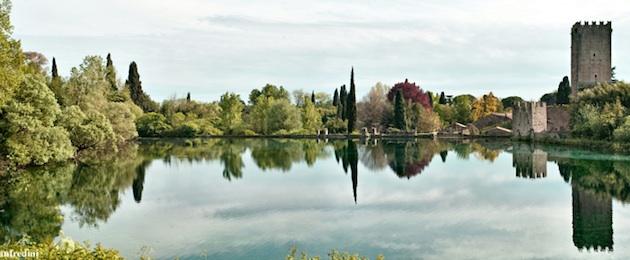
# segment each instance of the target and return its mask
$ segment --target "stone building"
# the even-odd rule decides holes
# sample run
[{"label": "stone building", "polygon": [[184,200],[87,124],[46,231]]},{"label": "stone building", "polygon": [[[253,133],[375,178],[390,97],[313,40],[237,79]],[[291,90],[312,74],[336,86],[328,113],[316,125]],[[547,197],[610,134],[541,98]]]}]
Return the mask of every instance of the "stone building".
[{"label": "stone building", "polygon": [[535,148],[529,144],[516,143],[513,147],[512,155],[513,157],[513,166],[516,171],[516,177],[521,178],[545,178],[547,175],[547,165],[548,155],[545,151]]},{"label": "stone building", "polygon": [[530,137],[538,133],[543,133],[547,131],[547,107],[545,102],[519,102],[514,107],[512,117],[513,118],[512,125],[512,132],[515,137]]},{"label": "stone building", "polygon": [[611,22],[589,22],[578,22],[573,25],[571,32],[571,80],[572,94],[575,98],[578,90],[587,87],[604,82],[610,82],[612,77],[611,64],[611,37],[612,31]]}]

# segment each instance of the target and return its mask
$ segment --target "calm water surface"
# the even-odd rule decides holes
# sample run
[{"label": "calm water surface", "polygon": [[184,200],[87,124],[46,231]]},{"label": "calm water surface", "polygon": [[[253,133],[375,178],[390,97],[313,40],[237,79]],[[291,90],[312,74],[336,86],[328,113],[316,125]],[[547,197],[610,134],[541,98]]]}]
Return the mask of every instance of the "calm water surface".
[{"label": "calm water surface", "polygon": [[62,165],[33,169],[4,177],[0,203],[1,238],[6,241],[26,234],[38,241],[56,239],[61,234],[80,241],[99,242],[133,259],[144,253],[160,259],[283,259],[293,245],[311,254],[325,255],[331,249],[355,252],[371,257],[382,253],[389,259],[443,259],[484,258],[497,259],[550,258],[555,259],[630,258],[630,181],[630,157],[598,153],[558,147],[537,146],[501,141],[450,142],[425,140],[409,141],[341,141],[237,139],[143,142],[123,148],[116,154],[93,154],[78,165]]}]

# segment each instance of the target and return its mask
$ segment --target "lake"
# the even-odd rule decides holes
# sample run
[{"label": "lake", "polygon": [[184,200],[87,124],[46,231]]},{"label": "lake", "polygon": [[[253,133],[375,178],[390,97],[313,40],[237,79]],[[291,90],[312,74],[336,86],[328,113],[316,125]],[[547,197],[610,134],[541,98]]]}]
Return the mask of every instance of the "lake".
[{"label": "lake", "polygon": [[630,161],[630,157],[554,146],[540,146],[501,140],[452,141],[416,140],[378,140],[330,141],[279,139],[197,139],[193,140],[145,141],[123,147],[117,152],[86,154],[80,163],[35,168],[4,176],[0,202],[1,237],[6,241],[26,234],[36,241],[59,239],[60,235],[117,249],[125,256],[134,259],[142,254],[162,259],[284,259],[292,246],[313,255],[325,256],[332,249],[354,252],[373,258],[381,253],[388,259],[450,259],[473,258],[496,259],[550,258],[555,259],[630,258]]}]

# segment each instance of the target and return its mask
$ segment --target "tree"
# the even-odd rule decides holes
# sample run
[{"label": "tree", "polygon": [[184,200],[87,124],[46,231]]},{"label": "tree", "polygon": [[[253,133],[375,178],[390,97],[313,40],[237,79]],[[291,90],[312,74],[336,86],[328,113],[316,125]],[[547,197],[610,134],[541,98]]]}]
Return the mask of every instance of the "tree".
[{"label": "tree", "polygon": [[488,94],[484,95],[479,99],[472,103],[472,120],[475,121],[483,117],[491,114],[495,112],[499,112],[503,110],[502,104],[500,100],[494,96],[492,92]]},{"label": "tree", "polygon": [[255,103],[251,108],[249,115],[249,123],[252,130],[257,133],[264,134],[270,134],[269,127],[268,116],[271,106],[275,99],[272,97],[259,96],[254,103]]},{"label": "tree", "polygon": [[240,96],[236,94],[226,92],[220,99],[219,104],[222,110],[219,123],[219,128],[226,134],[239,134],[242,129],[242,113],[244,106],[243,102],[240,100]]},{"label": "tree", "polygon": [[448,104],[447,103],[447,102],[444,92],[442,92],[440,93],[439,104],[444,105]]},{"label": "tree", "polygon": [[137,66],[135,61],[130,64],[128,78],[125,84],[129,90],[130,94],[131,100],[137,105],[145,112],[154,112],[158,110],[158,105],[143,91]]},{"label": "tree", "polygon": [[346,107],[347,97],[346,85],[342,85],[340,89],[339,106],[337,106],[337,110],[338,116],[340,119],[345,120],[347,119],[346,115],[347,109]]},{"label": "tree", "polygon": [[112,140],[115,143],[122,143],[128,141],[137,137],[138,135],[136,128],[135,121],[137,117],[141,116],[142,112],[133,110],[138,108],[134,104],[115,102],[109,102],[102,109],[104,114],[110,122],[113,130],[116,136],[116,139]]},{"label": "tree", "polygon": [[348,121],[348,133],[350,133],[354,131],[356,127],[357,116],[356,95],[356,88],[354,80],[354,72],[352,67],[351,74],[351,84],[350,91],[347,98],[346,104],[347,108],[346,113],[346,117]]},{"label": "tree", "polygon": [[53,56],[51,75],[52,75],[49,87],[51,87],[50,88],[54,94],[58,103],[63,106],[66,103],[64,99],[65,90],[63,85],[64,83],[62,79],[59,75],[58,73],[58,69],[56,61],[56,60]]},{"label": "tree", "polygon": [[394,127],[403,131],[407,130],[407,123],[405,113],[405,102],[403,98],[403,92],[400,88],[396,93],[396,95],[394,105]]},{"label": "tree", "polygon": [[545,102],[548,105],[555,105],[557,102],[557,96],[558,96],[557,92],[553,92],[551,93],[547,93],[543,95],[540,99],[541,102]]},{"label": "tree", "polygon": [[139,136],[144,137],[159,137],[164,136],[167,132],[171,130],[171,126],[167,123],[166,118],[162,114],[151,112],[152,113],[147,113],[137,119],[136,123]]},{"label": "tree", "polygon": [[560,83],[557,91],[556,103],[559,104],[569,104],[570,100],[571,90],[569,79],[566,75]]},{"label": "tree", "polygon": [[288,99],[278,99],[272,103],[268,113],[268,117],[269,131],[272,133],[289,133],[296,130],[300,129],[302,126],[301,115],[299,109],[295,106],[290,103]]},{"label": "tree", "polygon": [[338,89],[335,89],[333,97],[333,100],[332,105],[336,107],[339,105],[339,94]]},{"label": "tree", "polygon": [[408,102],[419,103],[424,107],[428,109],[432,109],[432,105],[428,96],[421,88],[414,83],[410,83],[407,78],[405,81],[394,85],[388,94],[388,100],[393,103],[395,96],[400,89],[405,101]]},{"label": "tree", "polygon": [[515,105],[524,101],[521,97],[515,96],[511,96],[506,98],[501,99],[501,102],[504,109],[510,108],[514,108]]},{"label": "tree", "polygon": [[315,92],[313,91],[311,95],[311,101],[314,105],[316,103]]},{"label": "tree", "polygon": [[189,102],[191,101],[191,96],[189,91],[186,96],[186,101]]},{"label": "tree", "polygon": [[387,94],[390,90],[390,87],[379,82],[371,88],[367,96],[363,97],[362,101],[357,104],[357,119],[363,127],[370,127],[386,126],[390,116],[391,118],[392,108],[391,103],[387,99]]},{"label": "tree", "polygon": [[106,58],[106,78],[110,86],[111,92],[114,93],[118,91],[118,87],[117,80],[116,71],[111,58],[111,54],[108,53],[107,57]]},{"label": "tree", "polygon": [[109,121],[104,115],[97,111],[91,111],[86,114],[77,106],[69,106],[64,109],[57,121],[57,125],[64,127],[69,134],[72,145],[80,150],[84,149],[97,147],[104,148],[107,143],[117,139]]},{"label": "tree", "polygon": [[9,159],[17,165],[42,164],[67,160],[75,154],[66,129],[53,125],[61,112],[53,94],[44,83],[42,78],[35,76],[27,75],[13,97],[2,110],[3,117],[0,124],[8,127],[2,135],[7,137],[4,147]]},{"label": "tree", "polygon": [[28,74],[38,74],[42,76],[46,76],[46,69],[45,67],[48,63],[48,59],[42,54],[38,52],[29,51],[24,53],[26,64],[26,68],[25,73]]},{"label": "tree", "polygon": [[314,103],[310,102],[306,102],[303,108],[302,109],[302,122],[303,128],[307,131],[311,133],[313,133],[319,129],[321,128],[322,124],[321,116],[315,107]]},{"label": "tree", "polygon": [[278,99],[284,99],[289,100],[289,95],[288,91],[283,88],[282,86],[278,87],[274,85],[270,84],[267,84],[260,90],[255,89],[250,92],[249,99],[249,104],[254,105],[257,100],[259,96],[272,97],[277,100]]},{"label": "tree", "polygon": [[472,115],[471,109],[472,111],[472,102],[474,102],[474,96],[471,100],[471,98],[467,96],[458,96],[453,99],[453,106],[455,111],[453,112],[455,113],[454,118],[456,122],[462,123],[464,124],[472,122],[471,113]]},{"label": "tree", "polygon": [[2,107],[12,96],[23,80],[23,73],[25,61],[23,52],[22,51],[20,41],[11,38],[13,28],[10,21],[11,2],[7,0],[2,0],[0,3],[0,81],[0,107]]},{"label": "tree", "polygon": [[[435,112],[427,109],[417,103],[412,103],[408,110],[410,113],[409,119],[410,125],[414,127],[417,131],[424,132],[432,132],[437,130],[440,128],[441,124],[440,116]],[[437,107],[443,106],[450,110],[450,106],[438,104]],[[447,117],[444,121],[449,122]]]}]

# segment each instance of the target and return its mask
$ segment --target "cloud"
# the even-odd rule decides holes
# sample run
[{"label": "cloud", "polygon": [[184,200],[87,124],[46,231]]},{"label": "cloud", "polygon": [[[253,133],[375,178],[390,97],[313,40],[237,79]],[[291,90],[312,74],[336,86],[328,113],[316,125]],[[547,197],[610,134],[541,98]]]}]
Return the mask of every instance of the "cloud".
[{"label": "cloud", "polygon": [[253,88],[269,83],[283,85],[291,90],[300,89],[332,92],[335,87],[348,83],[350,66],[355,66],[359,95],[366,94],[371,86],[379,81],[392,84],[408,78],[433,91],[445,91],[452,94],[470,93],[478,95],[491,91],[500,96],[519,95],[532,100],[555,88],[562,77],[569,74],[570,27],[577,20],[613,20],[613,62],[620,78],[630,74],[630,63],[619,58],[629,55],[630,35],[626,32],[630,26],[630,6],[619,0],[609,1],[604,5],[591,1],[498,1],[411,1],[407,0],[377,1],[242,1],[167,0],[157,2],[148,0],[130,1],[117,0],[104,2],[71,0],[54,2],[37,0],[15,1],[14,18],[16,37],[22,38],[26,49],[40,51],[49,56],[54,56],[67,67],[79,65],[82,55],[113,53],[121,72],[133,59],[139,63],[141,76],[150,94],[159,100],[191,91],[194,99],[215,100],[225,91],[234,91],[244,96]]}]

